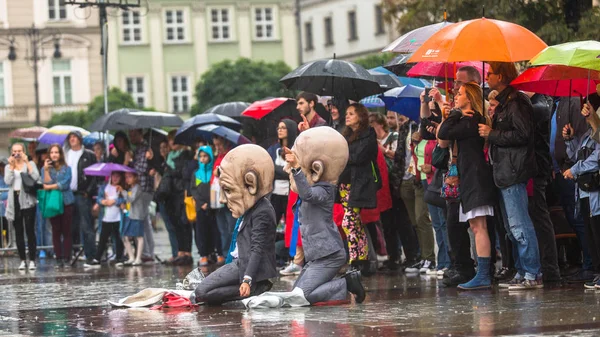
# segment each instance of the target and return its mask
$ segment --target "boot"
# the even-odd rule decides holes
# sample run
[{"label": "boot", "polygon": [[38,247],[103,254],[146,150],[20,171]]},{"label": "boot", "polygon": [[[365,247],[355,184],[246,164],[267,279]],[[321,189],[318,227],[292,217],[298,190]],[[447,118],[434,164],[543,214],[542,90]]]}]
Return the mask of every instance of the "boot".
[{"label": "boot", "polygon": [[467,283],[459,284],[457,288],[463,290],[470,290],[487,289],[491,288],[491,284],[490,269],[491,258],[478,257],[477,259],[478,263],[477,268],[477,272],[474,278]]},{"label": "boot", "polygon": [[55,269],[63,269],[64,267],[64,263],[63,259],[56,259],[56,262]]},{"label": "boot", "polygon": [[355,295],[355,301],[358,303],[362,303],[365,298],[365,291],[363,286],[361,282],[360,272],[356,271],[350,271],[344,275],[345,280],[346,278],[347,290],[351,293]]}]

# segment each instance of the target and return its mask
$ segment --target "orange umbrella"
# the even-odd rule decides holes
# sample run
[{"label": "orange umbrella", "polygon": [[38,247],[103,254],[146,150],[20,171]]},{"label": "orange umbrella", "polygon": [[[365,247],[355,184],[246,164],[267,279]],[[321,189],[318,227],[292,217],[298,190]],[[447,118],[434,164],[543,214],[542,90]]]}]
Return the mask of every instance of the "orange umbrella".
[{"label": "orange umbrella", "polygon": [[418,49],[408,61],[408,63],[413,63],[425,61],[448,62],[475,61],[490,61],[513,62],[529,60],[548,46],[538,36],[522,26],[508,22],[492,19],[482,18],[456,23],[443,28],[434,34]]}]

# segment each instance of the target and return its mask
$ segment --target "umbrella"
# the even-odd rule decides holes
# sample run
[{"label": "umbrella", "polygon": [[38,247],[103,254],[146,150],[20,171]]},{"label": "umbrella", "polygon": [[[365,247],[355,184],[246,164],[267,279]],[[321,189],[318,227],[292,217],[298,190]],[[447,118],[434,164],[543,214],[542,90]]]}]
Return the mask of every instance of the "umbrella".
[{"label": "umbrella", "polygon": [[407,72],[407,76],[414,77],[430,77],[440,79],[455,78],[456,70],[462,67],[467,66],[475,67],[479,72],[482,79],[485,78],[485,74],[489,69],[489,65],[485,64],[485,71],[482,67],[482,62],[468,61],[463,62],[450,63],[442,62],[420,62],[416,64]]},{"label": "umbrella", "polygon": [[[83,145],[86,147],[90,147],[94,146],[95,143],[101,140],[104,141],[106,140],[106,134],[104,133],[98,132],[96,131],[91,133],[83,138]],[[114,136],[108,134],[108,141],[111,142],[114,140]]]},{"label": "umbrella", "polygon": [[387,70],[399,76],[405,76],[408,71],[416,64],[414,63],[406,63],[412,57],[413,53],[407,54],[401,54],[397,56],[383,66]]},{"label": "umbrella", "polygon": [[130,112],[134,112],[141,111],[136,109],[123,108],[111,112],[108,114],[103,115],[93,122],[89,129],[92,131],[100,131],[115,130],[114,128],[115,120],[122,114],[126,114]]},{"label": "umbrella", "polygon": [[581,68],[558,65],[547,65],[537,67],[529,68],[513,81],[511,85],[517,89],[527,91],[553,96],[574,96],[578,95],[585,96],[596,92],[596,86],[600,81],[600,72]]},{"label": "umbrella", "polygon": [[512,62],[529,60],[548,46],[540,38],[530,31],[523,27],[513,23],[484,18],[453,23],[435,33],[419,48],[407,62],[419,62],[423,61],[434,62],[488,61]]},{"label": "umbrella", "polygon": [[394,73],[388,74],[374,70],[369,70],[369,72],[379,84],[382,89],[390,89],[403,86],[399,79]]},{"label": "umbrella", "polygon": [[301,90],[306,91],[320,95],[327,95],[341,98],[345,98],[357,101],[368,96],[380,93],[383,91],[370,73],[360,65],[347,61],[332,59],[315,61],[304,64],[283,77],[280,81],[290,90]]},{"label": "umbrella", "polygon": [[531,64],[536,66],[539,65],[546,65],[555,64],[582,68],[600,71],[600,42],[596,41],[579,41],[550,46],[531,59]]},{"label": "umbrella", "polygon": [[394,111],[416,121],[420,119],[420,95],[423,90],[424,89],[410,85],[392,89],[384,93],[380,98],[385,104],[386,110]]},{"label": "umbrella", "polygon": [[58,125],[50,128],[40,135],[37,142],[48,144],[56,144],[54,143],[60,144],[64,143],[69,133],[75,131],[79,131],[83,137],[89,136],[90,132],[82,128],[73,126],[63,125]]},{"label": "umbrella", "polygon": [[179,127],[184,121],[178,116],[173,114],[157,112],[142,111],[131,109],[119,109],[97,119],[90,127],[91,131],[121,130],[142,129],[157,127]]},{"label": "umbrella", "polygon": [[272,114],[276,114],[280,110],[284,108],[288,107],[288,111],[294,110],[299,118],[299,114],[295,108],[296,101],[292,99],[280,97],[281,98],[273,98],[257,101],[253,103],[249,106],[242,112],[242,116],[250,117],[256,119],[261,119]]},{"label": "umbrella", "polygon": [[369,108],[374,108],[385,107],[385,103],[381,100],[380,95],[373,95],[362,99],[360,102],[362,104],[366,107]]},{"label": "umbrella", "polygon": [[203,114],[197,115],[185,121],[178,129],[176,134],[175,141],[178,144],[185,144],[194,142],[197,137],[195,129],[200,126],[212,124],[225,126],[231,129],[240,130],[241,126],[241,123],[229,117],[222,115],[209,113],[207,114]]},{"label": "umbrella", "polygon": [[401,36],[394,41],[383,49],[382,52],[392,52],[405,54],[408,53],[412,53],[415,51],[426,41],[435,33],[441,29],[451,24],[451,22],[444,21],[439,23],[425,26],[418,28],[407,33]]},{"label": "umbrella", "polygon": [[44,132],[49,129],[43,127],[35,126],[33,127],[16,129],[8,134],[8,138],[13,138],[20,139],[26,141],[34,141],[38,139],[41,135]]},{"label": "umbrella", "polygon": [[216,135],[221,137],[234,144],[239,145],[245,144],[249,144],[252,142],[250,140],[239,133],[224,126],[211,124],[207,125],[201,126],[196,129],[196,135],[204,138],[209,139]]},{"label": "umbrella", "polygon": [[240,117],[242,113],[251,103],[237,101],[239,102],[230,102],[217,105],[203,112],[203,114],[213,113],[214,114],[218,114],[234,118],[236,117]]},{"label": "umbrella", "polygon": [[84,173],[89,176],[95,176],[106,177],[110,176],[114,172],[122,172],[137,173],[134,169],[120,164],[112,163],[96,163],[84,169]]},{"label": "umbrella", "polygon": [[422,79],[412,78],[399,76],[395,74],[391,71],[384,67],[380,66],[370,69],[369,68],[369,72],[373,74],[380,73],[387,74],[394,77],[401,83],[398,87],[407,85],[411,85],[419,87],[428,87],[432,85],[429,81]]}]

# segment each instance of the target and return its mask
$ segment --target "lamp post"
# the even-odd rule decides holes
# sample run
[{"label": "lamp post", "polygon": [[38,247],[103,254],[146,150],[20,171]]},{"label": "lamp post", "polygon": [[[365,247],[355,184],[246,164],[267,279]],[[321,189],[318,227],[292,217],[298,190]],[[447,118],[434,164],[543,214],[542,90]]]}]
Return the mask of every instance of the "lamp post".
[{"label": "lamp post", "polygon": [[[61,58],[62,54],[60,50],[60,35],[58,31],[54,29],[50,29],[48,30],[36,28],[34,23],[32,27],[27,29],[14,29],[8,30],[12,35],[25,35],[28,40],[29,46],[26,52],[28,56],[31,52],[31,57],[27,57],[24,59],[34,62],[32,66],[34,74],[34,88],[35,100],[36,118],[35,122],[36,126],[41,126],[39,94],[39,84],[38,75],[39,67],[38,62],[44,59],[43,52],[40,56],[40,49],[43,49],[44,45],[48,43],[47,38],[49,37],[53,37],[54,49],[53,58]],[[14,62],[17,58],[14,36],[10,38],[10,41],[8,59]]]}]

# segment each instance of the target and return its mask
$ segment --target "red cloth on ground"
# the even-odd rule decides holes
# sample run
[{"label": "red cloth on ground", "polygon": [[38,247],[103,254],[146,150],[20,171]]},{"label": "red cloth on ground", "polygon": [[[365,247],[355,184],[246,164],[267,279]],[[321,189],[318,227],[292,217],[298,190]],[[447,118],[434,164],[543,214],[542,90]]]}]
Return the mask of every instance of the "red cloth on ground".
[{"label": "red cloth on ground", "polygon": [[[290,190],[288,198],[288,202],[286,212],[286,220],[284,238],[286,247],[289,249],[292,236],[292,232],[294,219],[293,205],[297,202],[298,194]],[[302,239],[300,233],[299,233],[297,241],[297,246],[302,246]]]},{"label": "red cloth on ground", "polygon": [[161,305],[157,305],[150,308],[150,310],[175,309],[194,309],[199,305],[195,304],[192,304],[189,298],[173,293],[167,292],[163,297],[163,302]]}]

